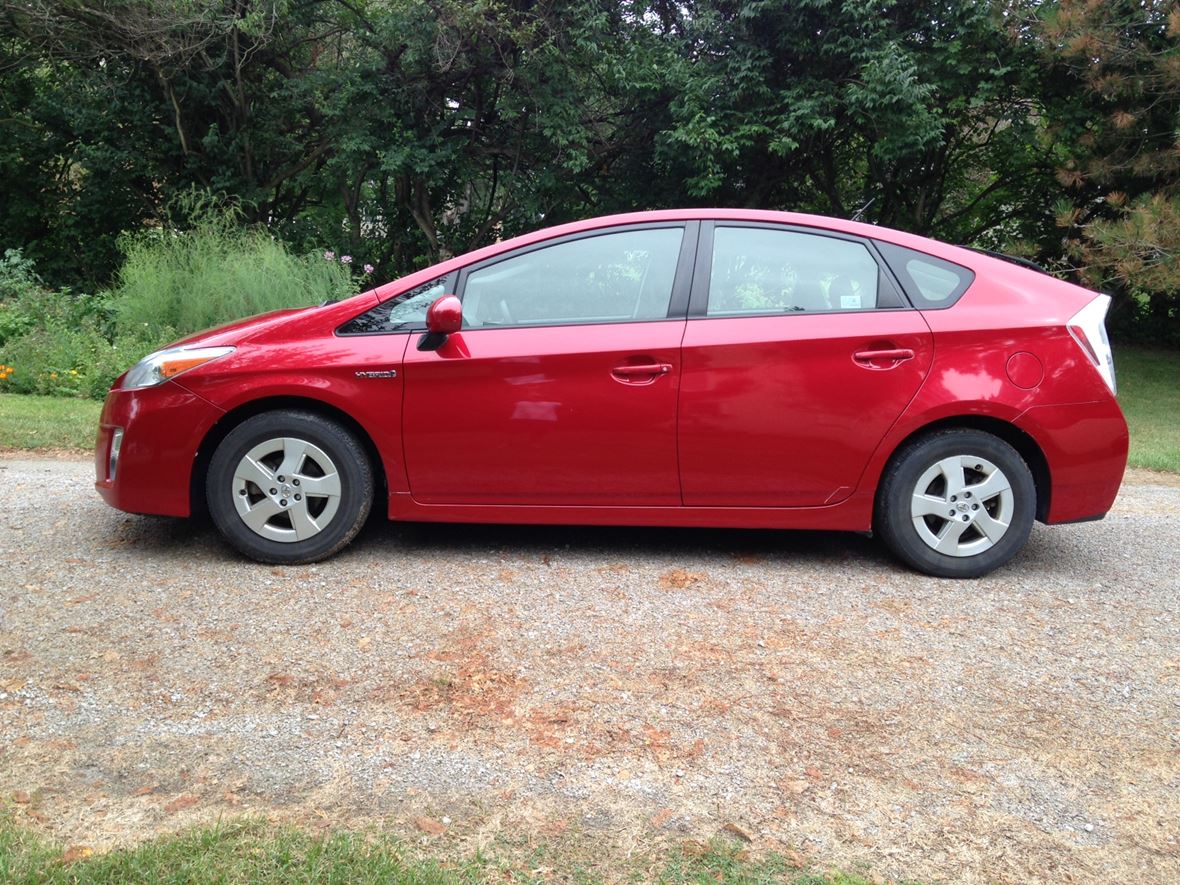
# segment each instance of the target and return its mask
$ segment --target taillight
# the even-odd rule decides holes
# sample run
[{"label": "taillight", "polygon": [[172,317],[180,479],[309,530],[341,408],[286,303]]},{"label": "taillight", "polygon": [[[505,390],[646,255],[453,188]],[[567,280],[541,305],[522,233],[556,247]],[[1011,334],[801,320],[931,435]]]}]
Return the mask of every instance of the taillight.
[{"label": "taillight", "polygon": [[1090,360],[1112,392],[1117,394],[1117,388],[1112,353],[1105,326],[1105,318],[1112,299],[1104,294],[1095,298],[1069,320],[1068,327],[1070,333],[1086,356]]}]

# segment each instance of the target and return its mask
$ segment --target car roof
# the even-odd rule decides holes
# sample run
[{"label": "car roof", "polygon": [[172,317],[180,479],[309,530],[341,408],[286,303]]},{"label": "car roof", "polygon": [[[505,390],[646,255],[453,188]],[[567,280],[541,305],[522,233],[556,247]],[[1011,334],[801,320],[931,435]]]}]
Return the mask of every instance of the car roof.
[{"label": "car roof", "polygon": [[723,208],[691,208],[645,211],[594,217],[540,229],[456,256],[376,288],[372,292],[380,301],[465,266],[537,242],[594,230],[624,225],[681,221],[723,221],[760,222],[812,228],[874,239],[921,251],[976,270],[980,264],[1005,264],[1001,260],[964,248],[917,235],[872,224],[819,215],[781,211]]}]

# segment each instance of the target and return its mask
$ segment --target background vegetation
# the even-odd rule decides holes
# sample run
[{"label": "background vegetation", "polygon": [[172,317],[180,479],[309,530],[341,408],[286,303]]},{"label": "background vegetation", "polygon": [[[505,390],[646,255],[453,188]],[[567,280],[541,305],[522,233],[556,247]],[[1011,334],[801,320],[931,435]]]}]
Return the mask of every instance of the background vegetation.
[{"label": "background vegetation", "polygon": [[868,220],[961,243],[1015,252],[1116,296],[1110,323],[1116,339],[1180,347],[1180,8],[1168,0],[521,0],[0,0],[0,251],[0,364],[0,390],[99,396],[114,372],[172,336],[268,307],[309,303],[403,274],[428,262],[537,227],[607,212],[673,206],[714,205],[803,210]]}]

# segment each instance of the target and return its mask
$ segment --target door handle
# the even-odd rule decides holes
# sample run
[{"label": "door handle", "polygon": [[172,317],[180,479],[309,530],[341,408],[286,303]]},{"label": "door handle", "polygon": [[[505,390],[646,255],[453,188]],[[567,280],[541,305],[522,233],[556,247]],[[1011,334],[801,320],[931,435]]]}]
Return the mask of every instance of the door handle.
[{"label": "door handle", "polygon": [[661,374],[666,374],[670,372],[672,368],[671,364],[663,363],[658,364],[628,365],[615,367],[612,371],[613,374],[623,376],[637,376]]},{"label": "door handle", "polygon": [[611,373],[614,378],[621,383],[638,385],[649,384],[655,381],[658,376],[665,375],[671,372],[673,366],[668,363],[649,363],[637,365],[626,365],[616,366]]},{"label": "door handle", "polygon": [[892,361],[894,364],[915,358],[915,352],[911,349],[898,348],[894,349],[868,350],[855,352],[853,356],[858,363],[870,363],[884,361]]}]

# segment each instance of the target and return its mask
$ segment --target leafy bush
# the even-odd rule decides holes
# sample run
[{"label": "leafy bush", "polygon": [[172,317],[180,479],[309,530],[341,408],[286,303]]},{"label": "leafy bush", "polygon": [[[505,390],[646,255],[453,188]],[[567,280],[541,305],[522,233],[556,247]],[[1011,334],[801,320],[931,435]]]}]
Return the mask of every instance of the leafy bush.
[{"label": "leafy bush", "polygon": [[30,289],[41,288],[41,283],[34,270],[34,261],[24,258],[20,250],[6,249],[0,261],[0,302],[18,299]]},{"label": "leafy bush", "polygon": [[0,391],[102,398],[115,378],[142,356],[184,335],[272,309],[305,306],[355,292],[348,266],[318,257],[296,257],[263,230],[240,227],[236,211],[195,199],[185,207],[196,217],[188,230],[152,230],[123,240],[126,260],[113,291],[95,296],[45,288],[29,260],[9,249],[0,260]]},{"label": "leafy bush", "polygon": [[317,256],[293,257],[282,243],[263,230],[240,227],[234,212],[224,210],[203,215],[192,229],[184,231],[154,230],[124,240],[126,260],[110,298],[116,326],[120,331],[146,330],[163,343],[165,329],[186,334],[269,310],[310,305],[351,294],[355,290],[347,268]]},{"label": "leafy bush", "polygon": [[36,324],[36,314],[31,311],[31,300],[41,293],[42,287],[34,271],[33,262],[24,258],[19,250],[8,249],[0,260],[0,344],[29,330]]},{"label": "leafy bush", "polygon": [[6,344],[0,361],[12,369],[0,383],[0,389],[10,392],[63,396],[102,398],[119,374],[156,346],[154,341],[129,337],[110,342],[94,318],[88,318],[79,325],[70,327],[60,323],[49,324],[32,330]]}]

